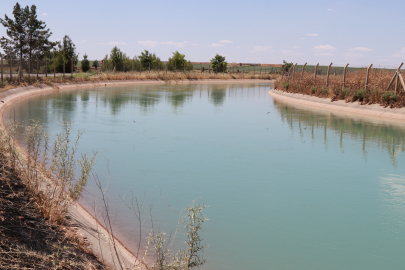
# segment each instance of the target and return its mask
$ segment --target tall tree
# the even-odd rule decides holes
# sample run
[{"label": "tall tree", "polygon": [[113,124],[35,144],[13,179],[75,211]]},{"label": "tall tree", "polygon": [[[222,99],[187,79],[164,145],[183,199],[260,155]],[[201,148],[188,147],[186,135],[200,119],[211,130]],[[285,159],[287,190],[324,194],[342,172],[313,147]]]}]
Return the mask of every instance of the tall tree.
[{"label": "tall tree", "polygon": [[0,38],[0,44],[6,54],[6,58],[13,58],[17,55],[21,64],[24,53],[27,37],[27,22],[29,14],[29,7],[22,8],[17,2],[13,9],[14,20],[6,15],[4,19],[0,19],[0,23],[7,29],[6,32],[8,38],[4,36]]},{"label": "tall tree", "polygon": [[34,57],[41,58],[47,53],[49,53],[52,48],[57,45],[57,42],[49,42],[49,38],[52,34],[49,29],[50,28],[46,29],[46,24],[42,21],[38,20],[37,17],[36,6],[32,5],[30,9],[29,16],[27,22],[27,46],[28,54],[30,58]]},{"label": "tall tree", "polygon": [[225,62],[225,57],[218,54],[216,54],[214,58],[209,62],[211,62],[212,70],[215,72],[225,72],[227,68],[227,62]]},{"label": "tall tree", "polygon": [[56,66],[56,71],[59,72],[63,72],[63,61],[65,64],[65,72],[69,73],[70,71],[71,73],[72,65],[72,61],[70,60],[73,60],[73,65],[76,66],[78,57],[80,55],[76,52],[76,48],[71,38],[67,35],[66,34],[63,38],[62,42],[58,42],[57,49],[54,49],[53,52],[55,58],[55,62],[50,65],[49,69],[53,71],[53,68],[55,64]]},{"label": "tall tree", "polygon": [[162,63],[159,57],[158,57],[153,53],[149,53],[148,49],[143,52],[142,51],[140,57],[139,55],[139,59],[141,62],[142,68],[145,69],[149,69],[149,64],[151,68],[151,69],[155,69],[162,68]]},{"label": "tall tree", "polygon": [[174,70],[174,69],[178,70],[182,70],[185,68],[186,70],[190,70],[192,69],[192,65],[191,62],[186,60],[184,54],[180,54],[177,50],[176,52],[173,52],[173,56],[172,57],[168,59],[168,63],[167,63],[169,71],[170,70]]},{"label": "tall tree", "polygon": [[88,72],[86,71],[90,70],[90,63],[88,59],[86,58],[89,57],[85,54],[84,53],[83,60],[81,62],[81,68],[83,72]]}]

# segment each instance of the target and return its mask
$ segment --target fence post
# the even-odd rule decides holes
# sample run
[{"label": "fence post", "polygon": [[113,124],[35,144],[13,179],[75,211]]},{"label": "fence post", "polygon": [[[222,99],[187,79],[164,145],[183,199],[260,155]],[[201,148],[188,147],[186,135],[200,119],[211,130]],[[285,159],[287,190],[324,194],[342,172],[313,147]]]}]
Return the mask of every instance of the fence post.
[{"label": "fence post", "polygon": [[328,87],[328,81],[330,70],[330,68],[333,63],[331,63],[328,67],[327,74],[326,83],[326,87]]},{"label": "fence post", "polygon": [[371,68],[373,64],[369,64],[371,65],[367,68],[366,78],[365,85],[365,90],[367,90],[369,75],[369,71]]},{"label": "fence post", "polygon": [[254,66],[254,77],[255,75],[255,64]]},{"label": "fence post", "polygon": [[74,65],[73,56],[71,59],[71,78],[73,78],[73,74],[74,70],[73,65]]},{"label": "fence post", "polygon": [[294,80],[295,71],[297,63],[291,68],[293,69],[292,72],[292,80]]},{"label": "fence post", "polygon": [[1,80],[3,84],[3,56],[4,55],[0,54],[1,62]]},{"label": "fence post", "polygon": [[286,64],[285,64],[282,70],[282,78],[283,78],[285,71],[285,70],[287,66]]},{"label": "fence post", "polygon": [[316,82],[317,68],[319,64],[318,62],[314,69],[314,82]]},{"label": "fence post", "polygon": [[39,60],[37,56],[37,81],[39,78]]},{"label": "fence post", "polygon": [[346,71],[347,68],[349,64],[348,62],[344,68],[343,77],[343,82],[342,91],[344,89],[345,85]]},{"label": "fence post", "polygon": [[305,67],[307,64],[307,62],[303,65],[300,79],[300,82],[302,80]]}]

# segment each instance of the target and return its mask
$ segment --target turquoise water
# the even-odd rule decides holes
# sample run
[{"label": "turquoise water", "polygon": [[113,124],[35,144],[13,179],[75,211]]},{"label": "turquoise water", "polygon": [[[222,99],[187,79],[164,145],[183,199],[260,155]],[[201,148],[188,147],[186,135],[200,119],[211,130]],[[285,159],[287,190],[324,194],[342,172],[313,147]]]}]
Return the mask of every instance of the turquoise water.
[{"label": "turquoise water", "polygon": [[[110,176],[107,194],[119,235],[126,244],[136,251],[138,224],[134,216],[124,205],[121,198],[128,202],[133,194],[143,205],[141,212],[146,218],[151,204],[155,230],[175,231],[179,216],[167,206],[179,211],[198,198],[210,207],[203,210],[208,218],[202,233],[203,242],[209,245],[203,255],[207,262],[204,269],[403,269],[405,246],[405,180],[404,157],[405,125],[299,108],[275,101],[268,93],[271,85],[263,83],[246,85],[158,85],[115,87],[101,87],[52,93],[21,100],[15,107],[16,119],[27,123],[29,118],[39,118],[46,129],[53,134],[60,132],[63,116],[74,122],[74,129],[85,131],[79,146],[81,152],[99,151],[95,171],[106,185]],[[99,192],[91,180],[82,203],[91,210]],[[184,240],[183,231],[178,231],[173,247],[178,248]],[[146,219],[144,229],[150,226],[150,220]]]}]

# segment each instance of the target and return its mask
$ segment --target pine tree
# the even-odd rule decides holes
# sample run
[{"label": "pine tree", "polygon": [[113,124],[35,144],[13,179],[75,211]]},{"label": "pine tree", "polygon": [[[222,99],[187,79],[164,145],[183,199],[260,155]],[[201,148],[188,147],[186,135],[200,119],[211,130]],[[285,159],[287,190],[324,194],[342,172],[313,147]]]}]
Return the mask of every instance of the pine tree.
[{"label": "pine tree", "polygon": [[86,71],[90,70],[90,63],[88,59],[86,58],[88,57],[85,53],[83,57],[84,58],[81,62],[81,68],[83,72],[88,72]]}]

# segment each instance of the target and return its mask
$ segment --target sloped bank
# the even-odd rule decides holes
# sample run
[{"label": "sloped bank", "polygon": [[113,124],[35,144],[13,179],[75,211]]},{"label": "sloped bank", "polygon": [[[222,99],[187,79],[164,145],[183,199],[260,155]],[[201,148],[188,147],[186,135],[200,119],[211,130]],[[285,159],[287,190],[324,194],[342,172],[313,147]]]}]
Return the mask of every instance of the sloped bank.
[{"label": "sloped bank", "polygon": [[290,93],[282,91],[275,89],[268,92],[275,100],[286,101],[284,102],[290,103],[316,108],[324,110],[330,110],[339,112],[347,114],[353,114],[360,115],[368,117],[379,118],[388,120],[401,121],[405,121],[405,108],[394,108],[384,107],[378,104],[363,105],[359,102],[355,102],[347,103],[343,100],[340,100],[331,102],[331,98],[321,98],[302,94],[294,93]]}]

